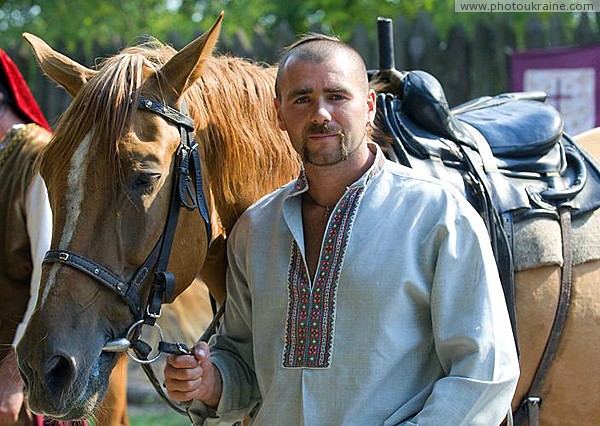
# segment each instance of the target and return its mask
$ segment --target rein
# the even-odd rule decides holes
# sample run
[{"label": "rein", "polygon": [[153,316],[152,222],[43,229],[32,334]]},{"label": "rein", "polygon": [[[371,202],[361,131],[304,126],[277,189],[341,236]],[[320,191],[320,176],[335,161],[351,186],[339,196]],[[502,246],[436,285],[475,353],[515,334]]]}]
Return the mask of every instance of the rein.
[{"label": "rein", "polygon": [[[209,246],[212,233],[208,208],[202,185],[202,172],[198,147],[193,138],[194,122],[188,115],[160,102],[142,97],[138,99],[138,108],[158,115],[178,127],[180,134],[180,143],[177,149],[175,173],[166,222],[162,234],[142,265],[138,268],[128,282],[109,269],[86,257],[68,250],[48,250],[42,263],[60,263],[73,268],[87,275],[117,294],[129,307],[135,320],[124,337],[108,340],[102,350],[106,352],[126,352],[129,358],[141,365],[159,394],[173,409],[187,415],[187,410],[172,402],[166,395],[149,364],[155,361],[165,352],[173,352],[176,348],[179,353],[186,353],[187,349],[184,345],[163,342],[162,330],[156,321],[161,315],[162,304],[172,302],[174,298],[175,277],[167,268],[180,210],[183,207],[190,211],[197,209],[205,224]],[[140,339],[144,325],[157,328],[160,338],[159,350],[156,356],[147,358],[152,350],[150,345]],[[146,304],[142,307],[140,295],[141,285],[153,269],[154,271],[153,283]],[[206,332],[211,332],[216,326],[212,324]]]}]

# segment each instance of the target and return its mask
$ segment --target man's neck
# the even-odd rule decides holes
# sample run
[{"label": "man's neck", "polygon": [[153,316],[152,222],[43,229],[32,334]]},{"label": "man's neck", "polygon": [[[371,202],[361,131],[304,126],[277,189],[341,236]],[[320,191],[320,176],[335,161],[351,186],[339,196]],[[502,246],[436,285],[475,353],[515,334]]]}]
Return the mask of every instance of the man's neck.
[{"label": "man's neck", "polygon": [[356,155],[352,155],[342,162],[332,166],[317,166],[310,164],[305,164],[304,168],[309,185],[309,191],[312,198],[320,204],[334,206],[343,195],[348,187],[357,180],[370,168],[373,163],[376,155],[366,145],[355,152]]}]

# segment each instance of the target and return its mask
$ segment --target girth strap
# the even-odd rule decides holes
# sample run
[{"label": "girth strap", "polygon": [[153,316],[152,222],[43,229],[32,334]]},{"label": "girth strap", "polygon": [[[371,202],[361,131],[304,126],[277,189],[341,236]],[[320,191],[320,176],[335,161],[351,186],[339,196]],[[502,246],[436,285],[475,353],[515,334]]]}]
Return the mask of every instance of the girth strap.
[{"label": "girth strap", "polygon": [[571,206],[561,206],[559,210],[563,251],[563,265],[561,269],[561,278],[559,298],[555,316],[547,343],[528,392],[523,401],[521,407],[515,412],[514,425],[523,425],[527,423],[531,426],[539,426],[540,412],[540,405],[543,401],[542,394],[543,384],[557,352],[566,321],[571,299],[572,287],[572,241]]}]

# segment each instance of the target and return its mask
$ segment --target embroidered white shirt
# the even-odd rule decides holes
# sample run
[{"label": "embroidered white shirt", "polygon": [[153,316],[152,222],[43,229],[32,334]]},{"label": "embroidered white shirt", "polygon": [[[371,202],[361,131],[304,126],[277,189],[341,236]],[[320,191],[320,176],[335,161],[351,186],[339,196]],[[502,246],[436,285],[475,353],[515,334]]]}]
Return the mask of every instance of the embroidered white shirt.
[{"label": "embroidered white shirt", "polygon": [[246,211],[238,221],[229,239],[228,296],[224,321],[219,334],[211,339],[213,361],[223,377],[223,394],[216,412],[195,401],[191,409],[196,424],[230,424],[259,403],[252,425],[477,425],[498,425],[508,411],[520,371],[507,310],[488,236],[481,218],[461,195],[437,180],[416,175],[414,171],[385,160],[379,147],[369,144],[378,153],[374,166],[360,179],[349,187],[330,217],[315,278],[306,276],[300,194],[309,188],[303,176],[262,199]]}]

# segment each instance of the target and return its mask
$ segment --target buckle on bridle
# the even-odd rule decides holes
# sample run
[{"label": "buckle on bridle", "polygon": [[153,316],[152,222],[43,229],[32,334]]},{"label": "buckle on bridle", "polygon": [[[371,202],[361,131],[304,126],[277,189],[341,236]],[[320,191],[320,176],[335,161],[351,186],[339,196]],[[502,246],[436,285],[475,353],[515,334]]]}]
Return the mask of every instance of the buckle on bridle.
[{"label": "buckle on bridle", "polygon": [[[146,316],[151,318],[155,320],[159,318],[160,318],[162,311],[162,305],[159,306],[158,311],[159,312],[154,312],[150,310],[150,305],[147,305],[146,310]],[[146,325],[151,325],[152,327],[152,324],[148,324]],[[145,320],[140,320],[143,321]]]}]

